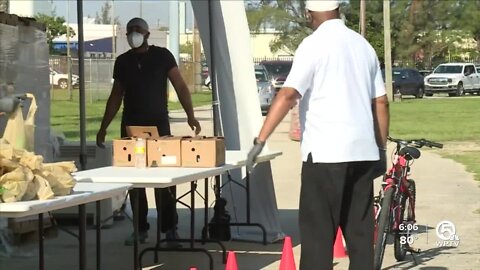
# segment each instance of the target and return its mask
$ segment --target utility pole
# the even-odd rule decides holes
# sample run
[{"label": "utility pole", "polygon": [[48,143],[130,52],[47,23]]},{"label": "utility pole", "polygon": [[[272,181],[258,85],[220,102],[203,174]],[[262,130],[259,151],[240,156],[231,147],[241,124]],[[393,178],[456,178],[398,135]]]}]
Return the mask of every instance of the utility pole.
[{"label": "utility pole", "polygon": [[364,0],[360,0],[360,14],[359,18],[360,32],[363,37],[367,36],[366,35],[366,1]]},{"label": "utility pole", "polygon": [[69,100],[73,100],[73,95],[71,87],[72,78],[71,73],[71,64],[70,37],[69,15],[69,9],[70,3],[71,2],[67,1],[67,31],[66,35],[67,49],[67,72],[68,78],[67,82],[68,86]]},{"label": "utility pole", "polygon": [[393,100],[392,77],[392,70],[391,47],[391,38],[390,15],[390,0],[384,0],[383,3],[384,27],[384,53],[385,71],[385,75],[386,91],[389,102]]}]

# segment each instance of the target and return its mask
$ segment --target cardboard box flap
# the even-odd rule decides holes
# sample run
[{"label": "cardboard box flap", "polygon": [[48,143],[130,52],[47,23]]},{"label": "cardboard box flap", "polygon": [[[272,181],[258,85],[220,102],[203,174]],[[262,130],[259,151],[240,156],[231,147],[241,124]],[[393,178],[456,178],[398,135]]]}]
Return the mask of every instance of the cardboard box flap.
[{"label": "cardboard box flap", "polygon": [[128,137],[151,138],[158,138],[160,137],[156,126],[126,126],[126,132]]},{"label": "cardboard box flap", "polygon": [[196,136],[194,137],[188,136],[184,137],[181,137],[185,140],[189,140],[191,141],[196,140],[200,140],[204,141],[208,140],[211,141],[220,140],[224,140],[224,137],[218,136]]}]

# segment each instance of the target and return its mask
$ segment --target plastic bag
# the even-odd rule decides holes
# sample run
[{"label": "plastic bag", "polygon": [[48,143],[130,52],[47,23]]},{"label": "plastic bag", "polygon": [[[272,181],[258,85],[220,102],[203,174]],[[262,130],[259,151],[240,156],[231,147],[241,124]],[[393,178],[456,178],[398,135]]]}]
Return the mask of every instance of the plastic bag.
[{"label": "plastic bag", "polygon": [[3,136],[3,138],[11,144],[13,148],[18,149],[24,149],[30,151],[34,151],[34,138],[35,124],[34,126],[35,119],[35,115],[37,108],[35,97],[34,98],[33,94],[27,93],[26,96],[32,99],[30,107],[27,113],[26,119],[24,120],[21,106],[18,106],[13,113],[10,114]]}]

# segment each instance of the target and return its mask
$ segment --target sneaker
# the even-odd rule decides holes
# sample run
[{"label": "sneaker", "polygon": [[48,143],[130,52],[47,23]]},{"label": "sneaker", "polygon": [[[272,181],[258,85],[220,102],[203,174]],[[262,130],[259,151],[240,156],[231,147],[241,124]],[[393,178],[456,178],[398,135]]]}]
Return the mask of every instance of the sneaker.
[{"label": "sneaker", "polygon": [[170,230],[166,232],[165,237],[166,241],[165,243],[165,247],[170,248],[178,248],[183,246],[177,241],[175,240],[180,239],[180,238],[176,230]]},{"label": "sneaker", "polygon": [[[144,231],[146,232],[139,232],[138,237],[138,241],[141,245],[142,244],[148,243],[148,232]],[[127,246],[132,246],[134,245],[134,241],[135,237],[134,238],[134,233],[133,233],[125,240],[124,244]]]}]

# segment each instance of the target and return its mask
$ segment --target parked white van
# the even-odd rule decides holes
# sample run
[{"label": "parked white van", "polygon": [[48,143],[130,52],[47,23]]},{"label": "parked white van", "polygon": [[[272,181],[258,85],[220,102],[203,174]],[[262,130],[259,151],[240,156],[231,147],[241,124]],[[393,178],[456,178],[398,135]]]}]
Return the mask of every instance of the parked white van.
[{"label": "parked white van", "polygon": [[435,68],[435,70],[429,75],[424,78],[425,90],[425,96],[431,96],[435,93],[448,93],[449,96],[460,96],[466,93],[475,93],[480,94],[480,75],[477,71],[474,64],[468,63],[448,63],[444,64],[441,64]]}]

